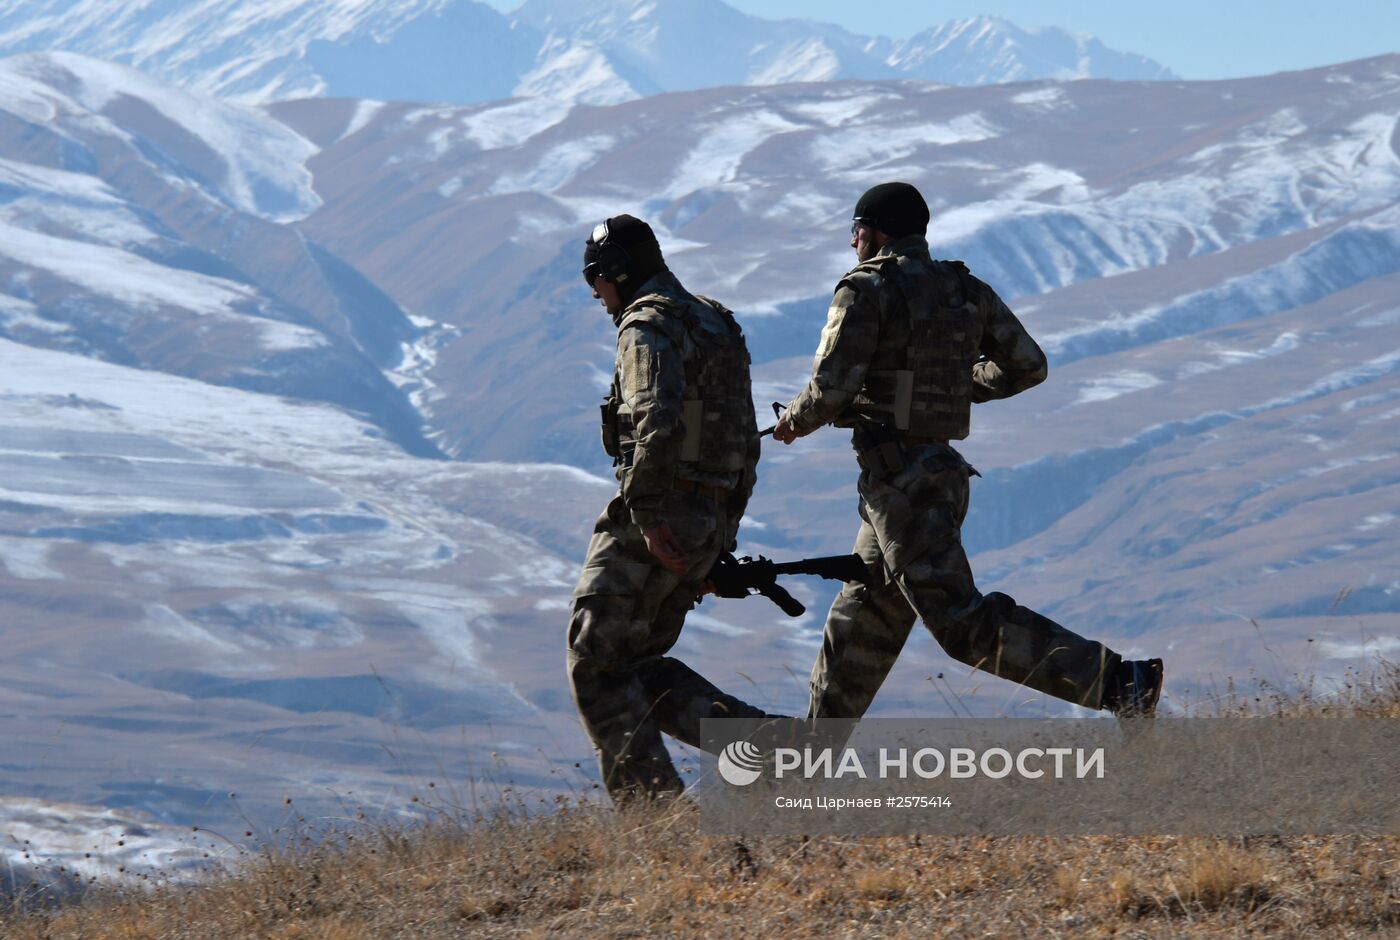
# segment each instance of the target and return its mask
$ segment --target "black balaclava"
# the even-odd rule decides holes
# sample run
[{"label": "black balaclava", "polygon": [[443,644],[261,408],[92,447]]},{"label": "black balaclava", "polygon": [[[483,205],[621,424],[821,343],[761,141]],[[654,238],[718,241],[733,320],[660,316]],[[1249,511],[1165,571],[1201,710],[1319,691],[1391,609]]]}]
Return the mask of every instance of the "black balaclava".
[{"label": "black balaclava", "polygon": [[903,182],[888,182],[872,187],[862,195],[856,205],[852,220],[863,222],[894,238],[917,234],[926,235],[930,213],[924,198],[913,185]]},{"label": "black balaclava", "polygon": [[[624,304],[629,303],[641,286],[658,273],[667,270],[659,244],[650,226],[634,216],[625,214],[608,218],[607,223],[607,235],[603,245],[617,246],[625,252],[626,261],[623,275],[611,280],[615,283]],[[589,270],[589,266],[597,263],[602,250],[591,233],[585,245],[584,256],[585,273]]]}]

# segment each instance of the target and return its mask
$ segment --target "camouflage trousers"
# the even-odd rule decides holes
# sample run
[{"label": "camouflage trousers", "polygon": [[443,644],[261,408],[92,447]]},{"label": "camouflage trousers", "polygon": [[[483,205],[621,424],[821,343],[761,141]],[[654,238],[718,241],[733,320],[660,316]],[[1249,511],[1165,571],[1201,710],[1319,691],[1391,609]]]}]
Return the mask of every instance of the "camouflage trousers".
[{"label": "camouflage trousers", "polygon": [[640,530],[631,522],[621,496],[615,497],[597,521],[575,594],[568,634],[567,668],[573,695],[585,729],[595,745],[604,784],[616,803],[636,796],[680,793],[685,787],[664,746],[662,732],[695,747],[705,747],[700,722],[707,718],[740,718],[762,725],[769,719],[765,713],[723,692],[679,660],[665,655],[678,639],[687,612],[695,606],[702,583],[723,547],[729,525],[725,508],[700,495],[676,492],[670,495],[662,513],[691,562],[684,577],[667,570],[648,550]]},{"label": "camouflage trousers", "polygon": [[1115,667],[1119,657],[1099,643],[1081,637],[1001,593],[981,594],[975,585],[959,532],[968,508],[970,467],[952,447],[935,442],[906,449],[906,468],[882,480],[863,469],[859,482],[861,525],[854,549],[873,571],[872,586],[848,583],[833,603],[826,622],[823,644],[810,679],[812,719],[858,719],[868,708],[907,640],[917,614],[943,649],[956,660],[1052,696],[1094,709],[1101,707],[1105,676]]}]

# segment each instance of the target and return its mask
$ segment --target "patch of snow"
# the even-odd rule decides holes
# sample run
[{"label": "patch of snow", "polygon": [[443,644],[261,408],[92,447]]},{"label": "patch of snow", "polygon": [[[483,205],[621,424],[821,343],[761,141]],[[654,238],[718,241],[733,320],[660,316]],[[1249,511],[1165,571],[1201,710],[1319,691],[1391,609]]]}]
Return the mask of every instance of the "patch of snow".
[{"label": "patch of snow", "polygon": [[[139,885],[142,875],[180,881],[182,871],[194,876],[194,870],[211,868],[208,849],[197,848],[189,837],[189,828],[159,824],[144,813],[44,801],[24,797],[0,796],[0,858],[10,871],[21,875],[28,870],[45,879],[58,877],[60,872],[70,873],[78,884],[93,876],[104,881]],[[239,849],[232,843],[225,848],[232,857]]]},{"label": "patch of snow", "polygon": [[596,105],[617,104],[640,97],[633,87],[611,67],[607,53],[591,42],[552,37],[540,51],[537,59],[541,64],[521,77],[514,94],[521,97],[534,97]]},{"label": "patch of snow", "polygon": [[253,300],[254,292],[243,285],[197,273],[169,268],[112,247],[71,241],[13,226],[0,220],[0,255],[37,269],[48,271],[93,293],[132,305],[170,305],[203,314],[231,313],[231,304]]},{"label": "patch of snow", "polygon": [[973,112],[945,122],[909,125],[895,124],[864,125],[818,134],[809,145],[811,157],[819,170],[868,175],[871,169],[910,157],[923,148],[981,141],[998,137],[1001,131],[979,113]]},{"label": "patch of snow", "polygon": [[337,139],[338,142],[356,134],[370,123],[385,105],[385,102],[368,99],[363,99],[358,102],[355,110],[346,126]]},{"label": "patch of snow", "polygon": [[847,95],[833,92],[820,99],[800,102],[788,105],[785,110],[793,114],[813,121],[829,127],[838,127],[851,123],[878,104],[896,97],[894,94],[878,94],[864,93],[853,95]]},{"label": "patch of snow", "polygon": [[460,126],[466,139],[474,143],[484,151],[519,146],[540,133],[563,122],[573,110],[573,105],[568,102],[539,98],[534,98],[507,102],[477,111],[461,119]]},{"label": "patch of snow", "polygon": [[677,198],[700,189],[734,181],[741,165],[748,154],[775,135],[803,128],[775,112],[762,109],[745,111],[725,117],[717,122],[701,124],[696,130],[698,136],[695,144],[663,191],[668,198]]},{"label": "patch of snow", "polygon": [[560,189],[572,181],[577,174],[595,163],[615,146],[615,137],[599,133],[590,135],[555,146],[541,155],[533,167],[521,173],[502,175],[488,191],[492,196],[520,192],[550,192]]},{"label": "patch of snow", "polygon": [[[282,223],[303,219],[322,205],[306,163],[319,150],[313,143],[259,110],[184,91],[129,67],[69,53],[56,52],[39,55],[20,55],[0,63],[0,70],[10,70],[38,82],[60,81],[64,92],[81,108],[97,114],[119,97],[137,98],[201,141],[222,159],[227,171],[216,195],[240,210]],[[55,64],[68,72],[71,82],[52,74]]]},{"label": "patch of snow", "polygon": [[15,538],[2,538],[0,542],[0,563],[14,577],[26,580],[62,580],[65,575],[46,564],[50,548],[49,544],[31,539]]},{"label": "patch of snow", "polygon": [[1105,376],[1093,378],[1086,382],[1079,383],[1079,395],[1070,407],[1109,400],[1128,394],[1152,388],[1162,384],[1162,380],[1151,374],[1140,370],[1124,370]]},{"label": "patch of snow", "polygon": [[1270,346],[1257,350],[1242,350],[1219,348],[1212,350],[1215,355],[1215,360],[1188,363],[1179,370],[1177,378],[1184,379],[1246,363],[1259,361],[1296,350],[1300,345],[1299,334],[1289,331],[1279,335]]},{"label": "patch of snow", "polygon": [[1358,531],[1369,531],[1383,527],[1394,521],[1398,518],[1396,514],[1391,512],[1382,512],[1369,515],[1361,523],[1354,527]]},{"label": "patch of snow", "polygon": [[841,66],[840,57],[820,37],[812,37],[788,43],[776,51],[767,62],[747,75],[744,83],[754,85],[769,85],[793,82],[815,82],[829,80],[837,74]]},{"label": "patch of snow", "polygon": [[1039,110],[1052,110],[1069,104],[1066,94],[1061,87],[1054,85],[1020,93],[1011,97],[1010,102]]}]

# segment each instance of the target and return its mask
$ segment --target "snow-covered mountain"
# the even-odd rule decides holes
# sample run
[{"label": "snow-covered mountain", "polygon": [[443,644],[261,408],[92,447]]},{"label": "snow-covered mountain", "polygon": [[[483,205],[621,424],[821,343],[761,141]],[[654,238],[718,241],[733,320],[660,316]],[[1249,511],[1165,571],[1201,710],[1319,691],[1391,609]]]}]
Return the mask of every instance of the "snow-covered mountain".
[{"label": "snow-covered mountain", "polygon": [[[1215,83],[1034,82],[984,88],[872,80],[702,90],[594,107],[536,98],[465,107],[310,99],[255,109],[223,103],[129,70],[66,53],[0,60],[0,636],[0,701],[7,717],[0,793],[149,812],[159,821],[208,824],[285,813],[283,798],[325,813],[366,804],[393,812],[430,782],[471,779],[486,787],[589,788],[587,749],[562,678],[562,639],[570,590],[593,518],[614,488],[596,447],[596,405],[612,356],[612,327],[578,279],[582,238],[599,218],[629,210],[650,219],[681,279],[738,309],[754,353],[757,406],[790,396],[805,379],[832,285],[851,262],[846,223],[864,187],[890,177],[915,181],[934,203],[933,243],[998,286],[1053,357],[1050,381],[1023,397],[978,407],[966,453],[981,470],[966,536],[984,590],[1001,589],[1127,651],[1167,655],[1171,701],[1233,674],[1287,682],[1296,669],[1328,677],[1370,655],[1400,651],[1400,583],[1394,569],[1400,403],[1400,58],[1391,56],[1293,75]],[[790,622],[759,601],[707,601],[691,618],[677,652],[720,683],[777,710],[799,711],[830,586],[795,583],[810,613]],[[742,548],[780,556],[841,551],[855,532],[854,463],[842,434],[828,431],[765,455]],[[955,668],[927,639],[913,640],[876,705],[888,713],[938,712],[927,677],[941,674],[968,706],[985,713],[1044,705]]]},{"label": "snow-covered mountain", "polygon": [[509,15],[474,0],[289,0],[251,5],[241,0],[195,0],[179,4],[132,4],[119,0],[14,0],[0,4],[0,54],[65,50],[125,63],[191,89],[255,103],[310,95],[468,103],[532,94],[594,104],[612,104],[655,93],[728,85],[901,77],[959,84],[978,84],[1041,78],[1159,79],[1173,77],[1165,67],[1136,55],[1110,51],[1091,38],[1052,29],[1025,31],[1007,22],[986,17],[943,24],[904,41],[855,35],[834,26],[802,20],[772,21],[742,13],[717,0],[605,0],[587,5],[531,0]]},{"label": "snow-covered mountain", "polygon": [[317,149],[309,141],[259,111],[186,93],[127,67],[63,53],[0,59],[0,293],[0,335],[23,342],[244,388],[330,401],[371,416],[385,433],[418,453],[432,453],[408,396],[408,379],[388,375],[429,332],[331,252],[284,224],[304,217],[320,204],[305,163]]}]

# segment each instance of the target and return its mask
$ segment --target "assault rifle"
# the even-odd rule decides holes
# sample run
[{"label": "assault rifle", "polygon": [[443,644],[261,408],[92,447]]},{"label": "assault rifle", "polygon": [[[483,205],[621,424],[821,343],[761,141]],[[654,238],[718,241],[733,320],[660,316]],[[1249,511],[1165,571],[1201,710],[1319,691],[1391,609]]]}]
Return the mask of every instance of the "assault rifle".
[{"label": "assault rifle", "polygon": [[805,607],[776,582],[776,576],[790,574],[816,575],[830,580],[869,582],[869,571],[859,555],[830,556],[789,562],[776,563],[764,557],[736,559],[731,552],[723,552],[716,561],[707,578],[713,585],[716,596],[728,598],[743,598],[755,593],[768,597],[789,616],[796,617],[805,612]]}]

